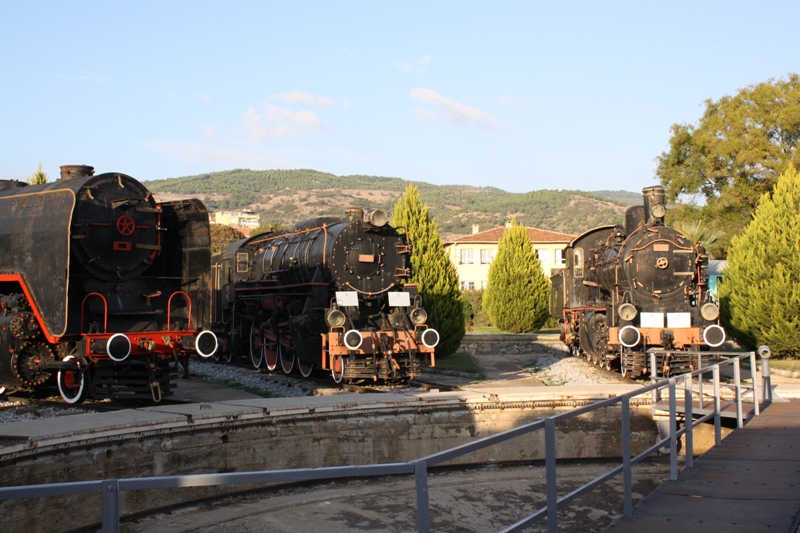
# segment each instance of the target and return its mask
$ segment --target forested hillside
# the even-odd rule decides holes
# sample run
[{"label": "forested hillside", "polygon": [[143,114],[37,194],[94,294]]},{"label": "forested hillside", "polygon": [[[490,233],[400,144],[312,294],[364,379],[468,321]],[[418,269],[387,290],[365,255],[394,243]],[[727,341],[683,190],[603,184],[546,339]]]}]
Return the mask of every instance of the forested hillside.
[{"label": "forested hillside", "polygon": [[274,170],[258,171],[237,169],[207,174],[146,182],[148,186],[161,201],[182,196],[202,198],[210,210],[250,208],[260,213],[262,223],[277,222],[287,225],[302,219],[327,214],[341,214],[346,207],[355,205],[366,208],[381,208],[389,212],[409,184],[415,185],[428,205],[443,235],[470,234],[473,224],[479,224],[481,230],[490,229],[514,217],[524,225],[574,234],[599,225],[621,222],[626,204],[637,202],[637,194],[624,191],[603,191],[596,193],[560,190],[542,190],[525,193],[511,193],[492,187],[437,185],[400,179],[361,175],[341,176],[310,170]]}]

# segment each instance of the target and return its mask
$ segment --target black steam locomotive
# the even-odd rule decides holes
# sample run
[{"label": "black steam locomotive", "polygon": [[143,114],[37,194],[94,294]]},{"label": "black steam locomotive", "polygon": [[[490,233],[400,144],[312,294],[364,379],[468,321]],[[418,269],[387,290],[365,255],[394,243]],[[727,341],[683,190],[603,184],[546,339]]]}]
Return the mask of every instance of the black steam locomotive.
[{"label": "black steam locomotive", "polygon": [[287,374],[295,368],[306,378],[314,368],[330,372],[335,382],[368,380],[397,381],[408,379],[421,371],[419,359],[423,354],[434,365],[434,348],[439,342],[439,333],[425,325],[427,317],[414,285],[402,283],[411,275],[410,262],[411,246],[407,238],[389,225],[387,215],[381,209],[366,213],[361,208],[349,208],[345,218],[323,217],[297,223],[290,232],[262,234],[230,244],[223,253],[212,258],[214,331],[221,337],[221,356],[229,361],[234,357],[249,357],[254,366],[274,370],[279,366]]},{"label": "black steam locomotive", "polygon": [[92,166],[62,166],[60,180],[37,186],[11,180],[0,183],[0,391],[34,390],[54,378],[62,398],[69,403],[82,402],[86,397],[119,399],[145,398],[158,402],[170,394],[176,372],[170,370],[170,361],[179,360],[186,366],[191,353],[210,357],[218,345],[214,333],[201,329],[210,322],[210,236],[207,211],[199,200],[187,200],[157,204],[145,186],[126,174],[108,173],[95,176]]},{"label": "black steam locomotive", "polygon": [[698,360],[680,352],[686,350],[697,351],[721,346],[726,338],[724,330],[718,325],[719,310],[708,291],[707,258],[704,249],[678,230],[664,225],[664,187],[654,186],[643,189],[644,205],[627,208],[625,226],[606,226],[593,229],[574,239],[566,249],[566,269],[552,277],[551,315],[561,319],[561,339],[576,356],[584,356],[595,364],[620,370],[622,374],[637,377],[649,372],[648,349],[670,350],[668,354],[658,356],[656,373],[666,376],[692,370]]}]

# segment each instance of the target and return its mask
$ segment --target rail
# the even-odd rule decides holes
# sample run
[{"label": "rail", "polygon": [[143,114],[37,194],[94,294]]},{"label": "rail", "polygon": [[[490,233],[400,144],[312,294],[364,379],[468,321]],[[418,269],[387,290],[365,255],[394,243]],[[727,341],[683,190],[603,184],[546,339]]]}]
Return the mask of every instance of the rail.
[{"label": "rail", "polygon": [[[686,467],[693,466],[693,427],[713,417],[716,430],[716,445],[721,442],[720,411],[724,408],[721,398],[720,368],[725,365],[734,365],[734,383],[730,385],[735,397],[724,405],[735,404],[740,414],[742,391],[739,361],[749,357],[751,370],[755,370],[755,353],[737,355],[687,374],[659,381],[619,396],[600,401],[418,459],[402,463],[229,473],[118,479],[8,487],[0,487],[0,500],[97,493],[102,493],[102,533],[118,533],[120,529],[120,514],[119,495],[121,491],[299,481],[323,480],[394,475],[414,475],[416,484],[417,526],[419,532],[430,532],[430,513],[427,471],[430,467],[541,429],[545,431],[546,506],[506,528],[501,532],[519,532],[543,518],[547,519],[549,533],[558,531],[558,510],[577,498],[620,474],[623,478],[623,503],[625,517],[633,515],[632,486],[632,466],[642,461],[664,446],[664,441],[659,441],[635,456],[631,457],[630,400],[647,393],[660,394],[667,390],[669,401],[669,426],[670,480],[678,479],[677,441],[682,435],[686,437]],[[560,497],[557,492],[556,445],[556,424],[596,410],[617,405],[621,406],[622,463],[578,488]],[[696,394],[703,401],[700,387],[695,386],[709,371],[713,375],[713,412],[695,420],[692,413],[693,399]],[[764,383],[762,400],[772,399],[769,378],[769,349],[763,346],[759,351],[762,356]],[[683,428],[677,430],[679,381],[681,381],[686,423]],[[751,372],[752,386],[746,389],[753,394],[754,404],[758,407],[756,372]]]}]

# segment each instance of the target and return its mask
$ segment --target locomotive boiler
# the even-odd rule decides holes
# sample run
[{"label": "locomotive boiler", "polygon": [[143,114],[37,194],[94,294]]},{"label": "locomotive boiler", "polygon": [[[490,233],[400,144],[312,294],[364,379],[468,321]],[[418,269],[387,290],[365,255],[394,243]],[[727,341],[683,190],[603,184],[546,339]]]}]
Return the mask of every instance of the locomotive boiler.
[{"label": "locomotive boiler", "polygon": [[669,350],[658,356],[657,373],[666,376],[695,369],[697,359],[681,352],[687,350],[696,351],[718,347],[725,342],[725,331],[718,325],[719,309],[708,290],[708,259],[704,249],[680,231],[664,224],[665,194],[662,186],[643,188],[643,205],[627,208],[624,226],[616,225],[595,228],[575,238],[565,250],[566,265],[564,270],[552,278],[551,315],[561,320],[561,341],[569,346],[574,355],[585,357],[595,364],[620,370],[622,374],[637,377],[649,372],[648,349]]},{"label": "locomotive boiler", "polygon": [[295,368],[305,378],[315,369],[330,372],[334,381],[399,381],[409,379],[420,372],[420,358],[425,357],[430,365],[434,364],[434,349],[439,340],[438,332],[426,326],[427,316],[414,285],[404,283],[411,274],[410,262],[411,242],[391,226],[382,210],[367,212],[359,208],[349,208],[345,217],[322,217],[298,223],[288,232],[262,234],[230,244],[224,252],[212,258],[214,305],[214,330],[221,338],[221,356],[228,360],[240,356],[249,357],[254,366],[291,373]]},{"label": "locomotive boiler", "polygon": [[179,360],[187,366],[189,355],[211,356],[218,342],[214,334],[204,328],[210,323],[210,235],[206,208],[197,199],[157,203],[144,185],[126,174],[108,173],[95,176],[92,166],[62,166],[60,180],[36,186],[10,180],[0,184],[0,390],[34,390],[54,379],[64,401],[75,404],[88,397],[119,399],[142,398],[157,401],[170,394],[176,372],[170,370],[170,362]]}]

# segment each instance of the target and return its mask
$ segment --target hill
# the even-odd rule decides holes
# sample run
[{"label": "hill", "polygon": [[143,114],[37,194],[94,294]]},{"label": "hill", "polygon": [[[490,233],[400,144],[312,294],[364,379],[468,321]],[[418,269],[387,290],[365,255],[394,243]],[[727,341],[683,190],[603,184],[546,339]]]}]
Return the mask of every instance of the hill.
[{"label": "hill", "polygon": [[272,170],[258,171],[237,169],[221,172],[146,182],[147,187],[162,201],[178,198],[195,197],[203,199],[210,211],[249,208],[261,214],[261,223],[277,222],[287,225],[297,221],[322,215],[341,214],[346,207],[353,205],[370,209],[380,208],[390,212],[397,200],[409,184],[415,185],[430,209],[444,237],[470,233],[474,224],[479,224],[482,230],[501,225],[513,217],[527,226],[573,234],[577,234],[596,226],[621,222],[627,204],[639,202],[641,195],[624,191],[599,191],[595,193],[561,190],[542,190],[523,193],[510,193],[496,188],[452,185],[437,185],[394,178],[361,175],[341,176],[310,170]]}]

